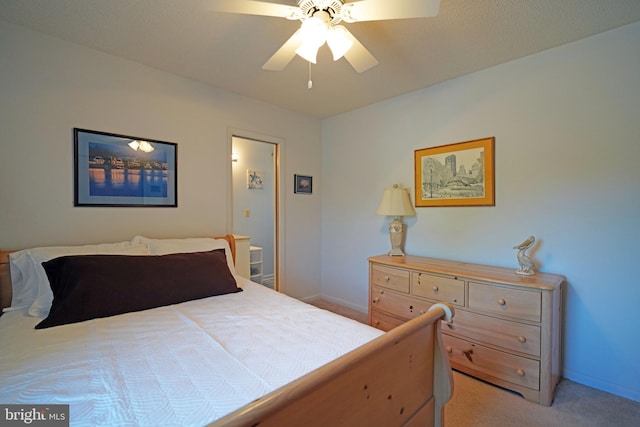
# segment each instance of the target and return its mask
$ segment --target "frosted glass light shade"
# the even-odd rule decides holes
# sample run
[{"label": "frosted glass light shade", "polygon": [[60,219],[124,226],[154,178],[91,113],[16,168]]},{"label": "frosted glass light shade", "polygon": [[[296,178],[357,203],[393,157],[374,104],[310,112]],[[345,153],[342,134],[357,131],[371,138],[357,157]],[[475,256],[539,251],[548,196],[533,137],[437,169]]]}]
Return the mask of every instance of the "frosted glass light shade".
[{"label": "frosted glass light shade", "polygon": [[303,42],[300,47],[296,49],[295,53],[309,62],[316,64],[317,60],[317,53],[320,46],[313,43]]},{"label": "frosted glass light shade", "polygon": [[324,20],[317,16],[314,16],[310,18],[305,20],[301,25],[301,35],[302,39],[306,42],[316,44],[319,48],[326,41],[328,28],[327,24]]},{"label": "frosted glass light shade", "polygon": [[332,52],[334,61],[340,59],[353,45],[353,40],[349,36],[347,30],[342,26],[335,26],[328,31],[327,36],[327,43]]},{"label": "frosted glass light shade", "polygon": [[314,16],[302,22],[301,29],[301,38],[303,41],[301,45],[297,48],[295,52],[304,59],[314,64],[316,63],[316,58],[318,50],[326,41],[327,37],[328,27],[326,22],[317,16]]}]

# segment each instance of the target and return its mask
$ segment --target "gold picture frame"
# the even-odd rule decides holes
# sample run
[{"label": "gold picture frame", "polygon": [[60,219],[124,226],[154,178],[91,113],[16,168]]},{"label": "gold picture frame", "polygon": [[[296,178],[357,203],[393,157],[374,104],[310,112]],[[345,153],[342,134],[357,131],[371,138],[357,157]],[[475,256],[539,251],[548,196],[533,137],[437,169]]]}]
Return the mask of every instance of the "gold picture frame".
[{"label": "gold picture frame", "polygon": [[474,206],[495,206],[494,169],[494,153],[495,137],[489,137],[475,140],[415,150],[414,156],[415,166],[415,207]]}]

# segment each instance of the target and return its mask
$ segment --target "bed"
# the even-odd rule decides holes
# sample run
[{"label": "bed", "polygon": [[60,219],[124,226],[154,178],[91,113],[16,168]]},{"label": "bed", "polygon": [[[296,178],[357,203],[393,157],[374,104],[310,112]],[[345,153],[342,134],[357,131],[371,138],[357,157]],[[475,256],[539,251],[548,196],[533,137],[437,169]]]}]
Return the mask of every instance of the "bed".
[{"label": "bed", "polygon": [[[233,237],[189,239],[149,239],[138,235],[130,241],[113,244],[44,248],[0,253],[0,303],[5,311],[0,319],[0,403],[28,405],[53,404],[69,405],[71,426],[116,425],[120,426],[201,425],[222,426],[401,426],[443,425],[444,406],[452,394],[451,372],[440,336],[440,321],[453,315],[452,307],[439,303],[426,313],[387,333],[318,308],[236,276],[233,266],[235,245]],[[208,287],[211,275],[217,281],[203,297],[199,288]],[[43,273],[49,284],[43,286]]]}]

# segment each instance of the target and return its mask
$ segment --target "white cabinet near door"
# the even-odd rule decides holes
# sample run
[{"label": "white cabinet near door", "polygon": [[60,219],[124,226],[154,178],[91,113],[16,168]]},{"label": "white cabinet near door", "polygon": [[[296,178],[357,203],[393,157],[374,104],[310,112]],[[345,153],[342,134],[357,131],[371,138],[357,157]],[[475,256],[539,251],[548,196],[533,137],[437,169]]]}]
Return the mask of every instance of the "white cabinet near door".
[{"label": "white cabinet near door", "polygon": [[262,284],[263,278],[263,251],[261,247],[255,246],[250,246],[250,280],[257,283]]},{"label": "white cabinet near door", "polygon": [[250,277],[250,236],[238,235],[234,234],[234,236],[236,247],[235,268],[236,274],[242,277],[249,279]]}]

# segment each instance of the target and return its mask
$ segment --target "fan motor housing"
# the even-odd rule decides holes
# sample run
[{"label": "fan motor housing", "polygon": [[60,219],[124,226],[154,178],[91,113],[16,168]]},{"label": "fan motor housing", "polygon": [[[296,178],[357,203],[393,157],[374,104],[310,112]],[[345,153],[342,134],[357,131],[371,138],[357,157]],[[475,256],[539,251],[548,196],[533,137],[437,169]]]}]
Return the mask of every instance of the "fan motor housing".
[{"label": "fan motor housing", "polygon": [[335,25],[342,21],[341,14],[341,10],[343,3],[341,0],[300,0],[298,3],[298,7],[302,10],[303,20],[312,17],[317,12],[324,11],[329,15],[331,24]]}]

